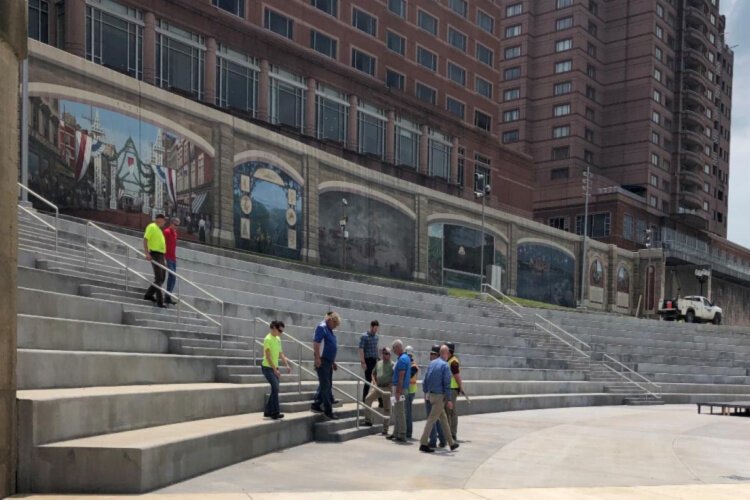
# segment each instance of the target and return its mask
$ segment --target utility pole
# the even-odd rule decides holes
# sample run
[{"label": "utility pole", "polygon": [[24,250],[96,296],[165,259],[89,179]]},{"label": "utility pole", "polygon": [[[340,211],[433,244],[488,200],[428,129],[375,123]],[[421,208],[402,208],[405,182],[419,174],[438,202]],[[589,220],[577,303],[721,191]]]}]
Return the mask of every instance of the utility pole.
[{"label": "utility pole", "polygon": [[590,191],[590,184],[593,177],[590,172],[590,166],[587,165],[586,170],[583,174],[582,181],[582,187],[584,195],[584,209],[583,232],[581,267],[581,285],[579,306],[584,307],[584,301],[586,281],[587,246],[588,230],[588,214]]},{"label": "utility pole", "polygon": [[346,214],[346,210],[348,205],[348,202],[346,198],[342,198],[341,202],[342,204],[342,216],[340,222],[341,235],[342,239],[341,260],[341,268],[344,269],[346,268],[346,242],[348,238],[348,232],[346,228],[348,222],[348,218]]},{"label": "utility pole", "polygon": [[482,199],[481,225],[480,259],[480,284],[479,291],[482,292],[485,279],[484,257],[485,235],[485,216],[486,198],[491,194],[491,187],[487,182],[485,174],[481,173],[475,173],[477,179],[481,179],[481,191],[475,191],[475,196]]}]

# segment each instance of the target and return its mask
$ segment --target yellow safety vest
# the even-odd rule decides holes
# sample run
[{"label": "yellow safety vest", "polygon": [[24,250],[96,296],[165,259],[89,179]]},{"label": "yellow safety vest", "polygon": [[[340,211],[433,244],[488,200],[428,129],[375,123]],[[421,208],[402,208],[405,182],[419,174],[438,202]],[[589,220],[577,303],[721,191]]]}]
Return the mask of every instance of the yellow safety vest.
[{"label": "yellow safety vest", "polygon": [[[451,389],[459,389],[459,385],[452,373],[451,371],[451,386],[450,384]],[[458,358],[454,355],[448,360],[448,362],[449,366],[453,364],[455,362],[458,366],[459,364],[459,371],[460,369],[460,363]]]},{"label": "yellow safety vest", "polygon": [[[417,385],[418,371],[410,378],[409,393],[412,394],[416,394],[417,390]],[[411,367],[413,367],[417,366],[416,362],[412,361]]]}]

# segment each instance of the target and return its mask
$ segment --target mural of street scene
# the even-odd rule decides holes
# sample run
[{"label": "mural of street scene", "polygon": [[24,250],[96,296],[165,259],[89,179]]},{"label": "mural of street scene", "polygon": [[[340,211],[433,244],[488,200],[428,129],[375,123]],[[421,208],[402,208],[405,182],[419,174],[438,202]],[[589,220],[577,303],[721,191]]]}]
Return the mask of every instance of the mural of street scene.
[{"label": "mural of street scene", "polygon": [[574,308],[576,304],[574,293],[575,261],[571,255],[553,246],[534,242],[525,242],[518,245],[518,263],[517,294],[520,297]]},{"label": "mural of street scene", "polygon": [[65,98],[43,97],[30,97],[29,142],[29,187],[58,205],[63,213],[79,216],[140,230],[157,213],[181,217],[183,225],[182,236],[211,242],[210,192],[213,182],[213,158],[190,141],[160,125],[102,107]]},{"label": "mural of street scene", "polygon": [[[405,213],[379,200],[352,193],[337,191],[328,191],[320,194],[319,203],[319,238],[320,260],[322,265],[402,279],[412,279],[414,269],[415,235],[415,221]],[[347,219],[348,238],[343,238],[340,221]]]},{"label": "mural of street scene", "polygon": [[235,166],[233,187],[234,199],[233,218],[234,236],[236,248],[293,259],[300,259],[302,240],[302,209],[303,191],[301,185],[276,165],[263,161],[249,161]]}]

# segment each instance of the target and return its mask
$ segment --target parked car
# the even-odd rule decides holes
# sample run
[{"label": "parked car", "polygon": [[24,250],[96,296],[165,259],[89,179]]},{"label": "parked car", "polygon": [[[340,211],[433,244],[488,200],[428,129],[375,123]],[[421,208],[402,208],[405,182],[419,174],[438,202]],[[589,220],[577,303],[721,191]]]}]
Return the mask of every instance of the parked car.
[{"label": "parked car", "polygon": [[721,308],[710,302],[706,297],[698,296],[687,296],[674,299],[665,299],[661,301],[658,313],[664,320],[670,321],[683,320],[689,323],[711,322],[714,324],[721,324],[723,312]]}]

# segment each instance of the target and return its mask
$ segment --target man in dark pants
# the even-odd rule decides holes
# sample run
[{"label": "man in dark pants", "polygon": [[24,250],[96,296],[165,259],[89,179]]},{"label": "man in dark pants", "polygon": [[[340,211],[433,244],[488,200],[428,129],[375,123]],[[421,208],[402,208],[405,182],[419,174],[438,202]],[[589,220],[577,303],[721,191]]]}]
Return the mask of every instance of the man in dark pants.
[{"label": "man in dark pants", "polygon": [[[378,353],[378,338],[377,334],[380,323],[376,320],[372,320],[369,331],[362,334],[359,344],[359,354],[361,366],[364,371],[364,377],[367,382],[372,382],[372,374],[377,362],[379,358]],[[363,391],[363,401],[366,399],[370,386],[365,383]]]},{"label": "man in dark pants", "polygon": [[334,400],[332,390],[332,381],[333,371],[338,368],[335,361],[337,350],[337,339],[334,331],[342,322],[337,312],[331,312],[326,317],[316,328],[313,341],[314,363],[318,377],[319,384],[311,410],[316,413],[324,413],[329,420],[339,419],[332,411]]},{"label": "man in dark pants", "polygon": [[279,396],[279,385],[280,379],[279,358],[285,363],[288,373],[291,373],[291,368],[287,359],[283,352],[280,337],[284,330],[285,326],[283,322],[274,320],[270,324],[270,331],[265,338],[263,343],[264,355],[262,365],[262,372],[272,388],[264,409],[264,417],[270,418],[276,420],[284,418],[284,414],[280,413]]},{"label": "man in dark pants", "polygon": [[144,253],[147,260],[152,263],[154,275],[154,281],[145,294],[144,299],[152,301],[162,308],[166,307],[164,303],[164,299],[161,288],[165,280],[166,272],[162,266],[165,266],[166,241],[162,229],[166,220],[164,214],[158,214],[153,222],[147,226],[144,234],[143,243]]}]

